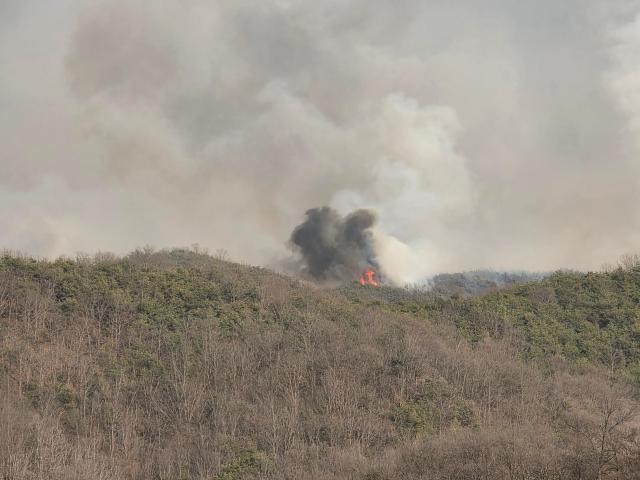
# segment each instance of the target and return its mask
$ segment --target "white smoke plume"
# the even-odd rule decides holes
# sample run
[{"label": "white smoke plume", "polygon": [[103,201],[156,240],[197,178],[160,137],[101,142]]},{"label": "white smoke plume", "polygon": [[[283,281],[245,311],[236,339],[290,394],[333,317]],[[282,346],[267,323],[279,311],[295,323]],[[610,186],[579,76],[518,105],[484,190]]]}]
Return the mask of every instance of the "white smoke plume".
[{"label": "white smoke plume", "polygon": [[287,240],[307,209],[327,205],[344,215],[360,208],[377,212],[374,239],[380,262],[392,280],[407,283],[437,272],[486,267],[543,271],[561,267],[594,268],[640,246],[638,166],[640,115],[640,4],[627,0],[600,1],[432,0],[349,0],[317,2],[309,0],[240,0],[163,2],[111,0],[62,0],[55,2],[4,0],[0,5],[0,226],[0,246],[46,255],[102,250],[123,252],[141,245],[200,245],[227,249],[234,259],[271,266],[289,254]]}]

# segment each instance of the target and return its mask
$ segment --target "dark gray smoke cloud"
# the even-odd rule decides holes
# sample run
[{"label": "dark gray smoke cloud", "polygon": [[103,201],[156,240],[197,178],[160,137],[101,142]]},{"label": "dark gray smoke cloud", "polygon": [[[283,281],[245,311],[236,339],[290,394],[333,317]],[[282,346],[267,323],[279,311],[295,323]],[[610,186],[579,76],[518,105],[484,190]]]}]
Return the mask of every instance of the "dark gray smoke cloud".
[{"label": "dark gray smoke cloud", "polygon": [[306,220],[295,228],[291,236],[290,241],[300,258],[302,272],[318,281],[348,281],[357,278],[363,270],[369,266],[379,269],[375,253],[372,229],[376,221],[376,217],[373,211],[363,209],[355,211],[344,217],[334,209],[326,207],[309,209],[306,213]]}]

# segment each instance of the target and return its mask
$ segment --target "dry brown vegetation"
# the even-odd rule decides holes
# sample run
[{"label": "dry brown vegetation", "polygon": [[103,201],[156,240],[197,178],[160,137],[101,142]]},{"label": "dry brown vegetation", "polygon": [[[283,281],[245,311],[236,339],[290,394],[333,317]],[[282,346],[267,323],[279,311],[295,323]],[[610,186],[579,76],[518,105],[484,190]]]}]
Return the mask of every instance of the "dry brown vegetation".
[{"label": "dry brown vegetation", "polygon": [[136,252],[123,259],[107,256],[47,262],[6,255],[0,264],[0,479],[210,479],[365,479],[640,479],[640,465],[636,389],[605,366],[572,362],[558,355],[533,359],[526,356],[526,341],[515,329],[501,328],[499,333],[470,342],[459,328],[462,309],[448,308],[433,316],[398,312],[383,301],[366,301],[340,291],[319,289],[268,271],[229,263],[199,253],[179,250],[170,252]]}]

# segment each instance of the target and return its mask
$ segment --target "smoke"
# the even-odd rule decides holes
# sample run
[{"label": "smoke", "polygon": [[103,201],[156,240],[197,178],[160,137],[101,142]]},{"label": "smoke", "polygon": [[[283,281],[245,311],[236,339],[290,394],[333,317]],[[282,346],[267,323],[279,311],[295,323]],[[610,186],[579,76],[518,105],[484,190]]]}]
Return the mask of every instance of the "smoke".
[{"label": "smoke", "polygon": [[393,2],[378,0],[238,0],[165,2],[112,0],[2,0],[0,8],[0,225],[0,246],[46,256],[107,249],[120,254],[143,244],[162,246],[200,244],[213,250],[224,247],[235,260],[274,266],[288,254],[287,240],[306,209],[324,204],[343,216],[362,208],[376,211],[378,222],[369,229],[377,259],[391,280],[408,283],[442,271],[484,269],[549,271],[560,267],[592,269],[640,246],[638,131],[640,127],[640,0],[542,0],[535,2],[506,0],[400,0]]},{"label": "smoke", "polygon": [[378,268],[373,241],[373,235],[371,230],[376,220],[375,214],[371,211],[362,209],[351,213],[344,217],[332,208],[326,207],[309,209],[306,213],[306,220],[295,228],[289,241],[300,257],[300,268],[303,273],[318,281],[349,281],[354,279],[368,266]]}]

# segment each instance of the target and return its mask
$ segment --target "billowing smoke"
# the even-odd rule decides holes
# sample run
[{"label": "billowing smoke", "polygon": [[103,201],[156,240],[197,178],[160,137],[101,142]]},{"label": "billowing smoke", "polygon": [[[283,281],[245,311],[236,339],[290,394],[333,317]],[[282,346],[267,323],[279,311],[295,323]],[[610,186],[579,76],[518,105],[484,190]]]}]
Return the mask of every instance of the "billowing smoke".
[{"label": "billowing smoke", "polygon": [[[378,220],[370,230],[384,275],[398,283],[415,282],[439,272],[481,269],[550,271],[560,267],[594,268],[640,246],[640,26],[640,0],[427,0],[184,0],[171,2],[116,0],[0,0],[0,246],[48,256],[105,250],[123,253],[140,245],[224,247],[235,260],[273,267],[290,254],[286,243],[306,208],[327,205],[344,216],[363,207],[375,210]],[[331,279],[344,266],[312,271]]]},{"label": "billowing smoke", "polygon": [[376,220],[375,214],[371,210],[360,209],[349,214],[344,217],[335,210],[327,206],[306,211],[306,220],[295,228],[290,239],[291,244],[299,255],[302,273],[318,281],[348,281],[357,278],[366,267],[373,267],[379,269],[374,247],[372,228]]}]

